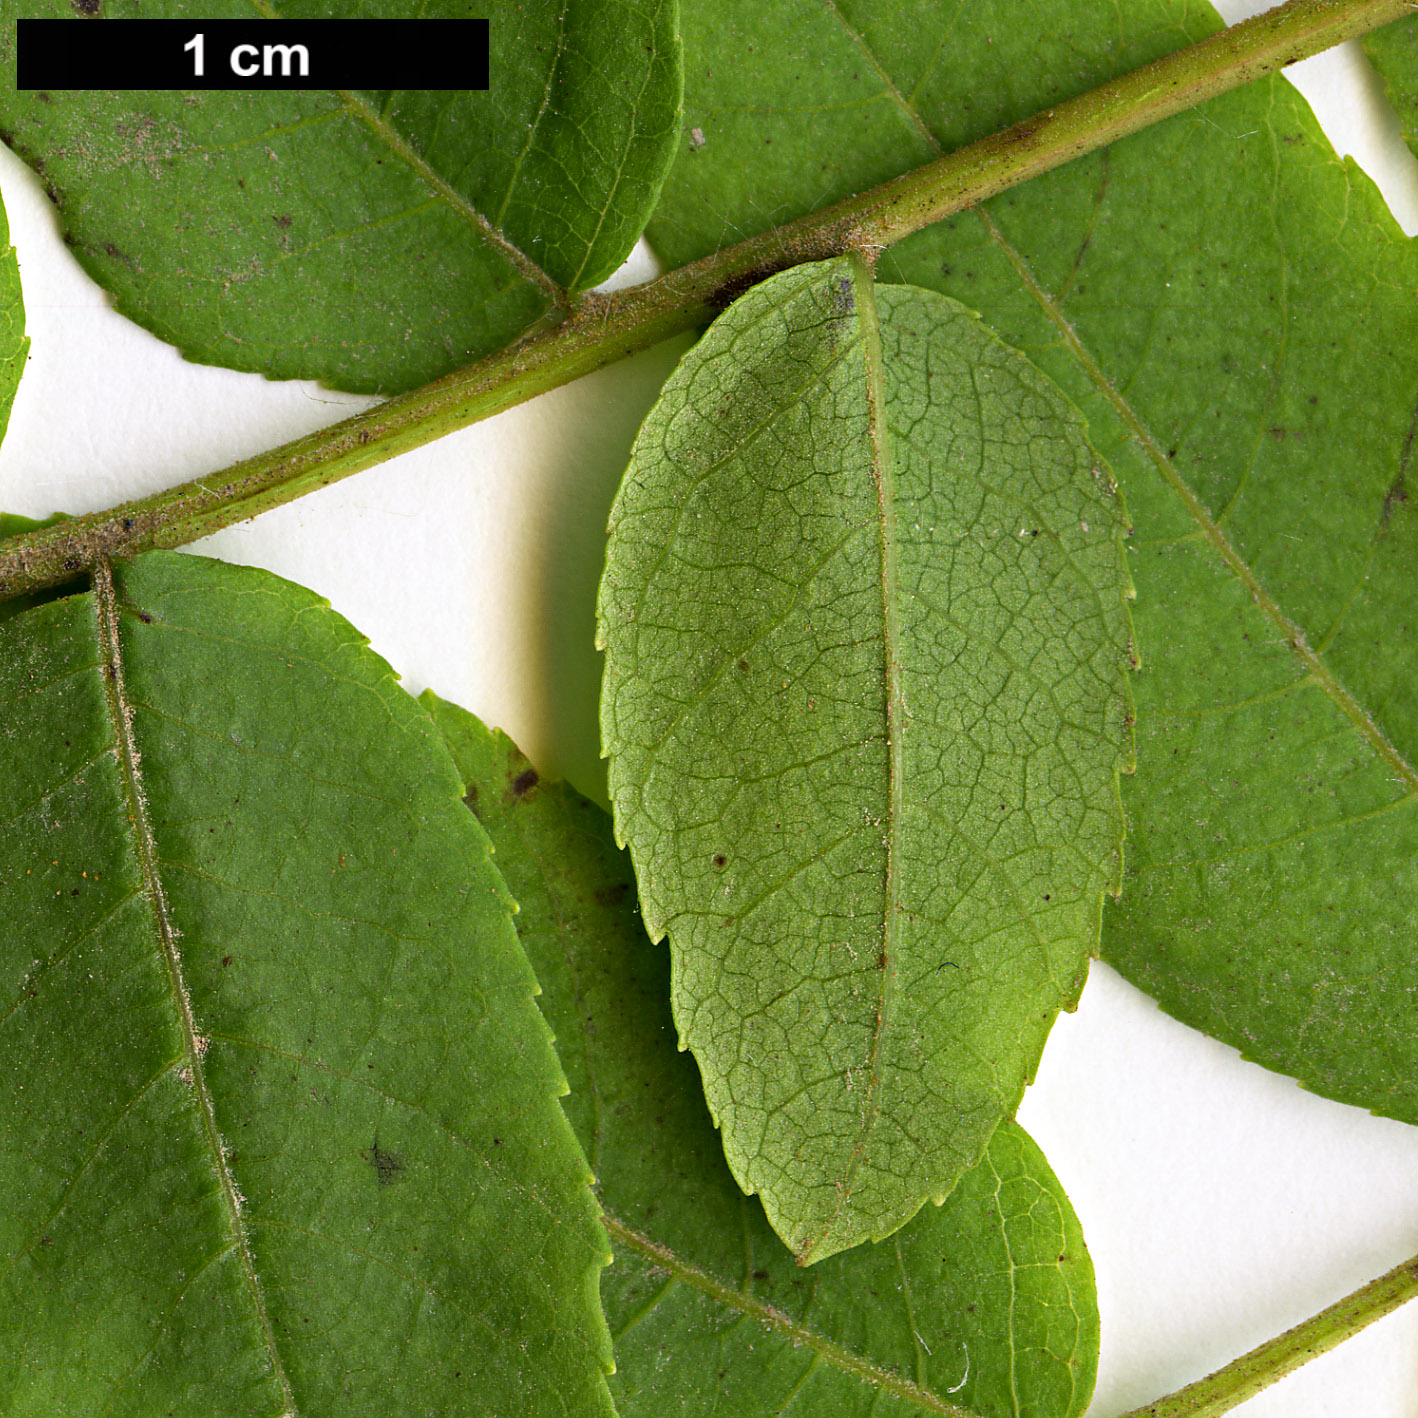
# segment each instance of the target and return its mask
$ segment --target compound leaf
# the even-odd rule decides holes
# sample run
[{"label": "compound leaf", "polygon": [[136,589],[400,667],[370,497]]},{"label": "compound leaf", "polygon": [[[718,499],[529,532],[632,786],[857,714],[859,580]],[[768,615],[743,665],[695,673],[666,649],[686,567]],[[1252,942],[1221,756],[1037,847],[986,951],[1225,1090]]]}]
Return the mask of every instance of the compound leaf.
[{"label": "compound leaf", "polygon": [[424,695],[466,781],[468,800],[494,841],[497,861],[519,903],[518,929],[546,993],[542,1001],[571,1084],[566,1109],[596,1171],[616,1261],[602,1276],[602,1295],[617,1345],[612,1389],[621,1418],[768,1418],[788,1410],[855,1418],[970,1412],[986,1418],[1073,1418],[1086,1408],[1097,1362],[1098,1320],[1091,1265],[1067,1198],[1035,1145],[1016,1124],[1005,1123],[941,1208],[927,1207],[884,1245],[855,1249],[802,1271],[728,1173],[691,1061],[675,1051],[664,956],[644,936],[629,861],[615,846],[609,816],[564,784],[543,781],[504,735],[490,732],[463,709]]},{"label": "compound leaf", "polygon": [[431,722],[354,630],[312,594],[266,573],[185,556],[156,554],[96,575],[93,590],[40,606],[0,625],[0,765],[8,820],[0,840],[0,1137],[0,1409],[8,1415],[405,1415],[474,1410],[513,1415],[611,1414],[603,1375],[610,1349],[593,1290],[606,1254],[583,1159],[556,1100],[564,1084],[484,833],[461,805],[461,782]]},{"label": "compound leaf", "polygon": [[[1418,974],[1411,932],[1418,889],[1418,680],[1418,514],[1409,464],[1418,394],[1418,255],[1355,164],[1338,159],[1302,99],[1279,77],[1253,84],[1081,159],[919,234],[882,257],[882,274],[964,299],[1073,397],[1125,492],[1136,534],[1131,544],[1139,640],[1148,669],[1137,679],[1139,773],[1126,784],[1130,867],[1119,904],[1105,913],[1103,956],[1178,1016],[1324,1095],[1418,1122],[1418,1032],[1392,1023],[1410,1016]],[[1120,8],[1049,0],[950,7],[777,4],[766,18],[752,4],[688,4],[685,39],[695,54],[685,115],[704,141],[684,144],[653,234],[677,260],[790,216],[850,191],[886,166],[899,170],[1065,99],[1219,27],[1214,11],[1186,0],[1145,0]],[[1413,32],[1405,21],[1369,45],[1400,107],[1414,68],[1400,57]],[[809,97],[789,117],[786,96],[825,71],[851,72],[856,89]],[[817,163],[770,156],[809,133]],[[760,108],[751,127],[733,113],[750,93]],[[743,166],[754,169],[755,197],[734,193]]]},{"label": "compound leaf", "polygon": [[627,256],[651,211],[671,155],[682,83],[675,0],[555,0],[534,4],[433,0],[417,8],[421,19],[491,16],[490,91],[16,92],[15,17],[65,16],[83,24],[175,17],[270,19],[361,18],[408,11],[376,0],[108,0],[80,7],[63,0],[5,0],[0,5],[0,126],[8,143],[43,176],[77,257],[128,315],[196,360],[283,378],[316,378],[355,391],[390,393],[413,387],[511,342],[535,321],[563,316],[578,294],[608,276]]},{"label": "compound leaf", "polygon": [[672,941],[674,1011],[682,1041],[695,1052],[732,1171],[804,1262],[892,1233],[929,1197],[943,1198],[1017,1104],[1057,1011],[1074,1003],[1096,944],[1102,895],[1121,873],[1117,775],[1130,758],[1124,513],[1067,400],[958,305],[924,291],[877,287],[854,257],[800,268],[764,283],[732,306],[681,364],[643,427],[613,512],[599,623],[607,657],[601,719],[618,834],[630,844],[649,933]]}]

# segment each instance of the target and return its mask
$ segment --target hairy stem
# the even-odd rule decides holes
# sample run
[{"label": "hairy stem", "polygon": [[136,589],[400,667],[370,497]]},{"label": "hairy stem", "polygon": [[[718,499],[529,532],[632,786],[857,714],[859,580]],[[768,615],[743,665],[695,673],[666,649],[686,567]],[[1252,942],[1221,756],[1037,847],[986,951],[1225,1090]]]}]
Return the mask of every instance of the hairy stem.
[{"label": "hairy stem", "polygon": [[1215,1373],[1164,1398],[1124,1414],[1120,1418],[1218,1418],[1304,1364],[1331,1349],[1418,1294],[1418,1257],[1414,1257],[1290,1330],[1265,1343]]},{"label": "hairy stem", "polygon": [[783,268],[857,249],[869,255],[938,220],[1180,111],[1398,18],[1415,8],[1415,0],[1291,0],[1278,7],[864,193],[626,291],[585,298],[574,314],[556,327],[349,420],[168,491],[0,542],[0,598],[53,585],[102,560],[190,542],[443,436],[709,320],[747,287]]}]

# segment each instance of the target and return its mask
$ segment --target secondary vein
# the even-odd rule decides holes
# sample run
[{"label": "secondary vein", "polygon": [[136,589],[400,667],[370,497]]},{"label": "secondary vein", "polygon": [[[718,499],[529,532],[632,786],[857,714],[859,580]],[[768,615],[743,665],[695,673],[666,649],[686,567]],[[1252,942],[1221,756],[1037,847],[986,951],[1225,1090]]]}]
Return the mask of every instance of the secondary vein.
[{"label": "secondary vein", "polygon": [[[1203,537],[1285,637],[1293,652],[1373,750],[1394,772],[1410,794],[1418,791],[1418,769],[1407,762],[1370,714],[1340,682],[1319,651],[1310,646],[1305,630],[1284,612],[1222,530],[1220,519],[1212,517],[1134,410],[1106,376],[1051,297],[1036,280],[1020,252],[1005,237],[984,206],[976,206],[976,215],[1015,271],[1022,284],[1060,334],[1071,355],[1120,416],[1147,455],[1182,502]],[[907,100],[865,40],[844,18],[833,0],[826,0],[827,6],[874,65],[888,93],[916,129],[942,153],[944,149],[914,106]]]},{"label": "secondary vein", "polygon": [[283,1418],[296,1418],[294,1396],[279,1353],[240,1210],[240,1204],[206,1082],[193,1014],[177,945],[179,933],[172,920],[163,885],[142,776],[140,755],[133,732],[132,709],[127,692],[119,624],[119,604],[110,561],[100,560],[93,570],[93,589],[104,689],[137,860],[177,1011],[182,1035],[185,1067],[190,1074],[205,1137],[218,1179],[223,1206],[238,1253],[259,1329],[283,1400]]},{"label": "secondary vein", "polygon": [[1304,628],[1287,615],[1200,500],[1126,398],[1114,386],[1057,305],[1037,281],[1021,253],[1007,239],[987,211],[977,207],[977,216],[1032,298],[1055,329],[1080,369],[1110,404],[1196,524],[1203,539],[1246,590],[1255,604],[1278,628],[1291,650],[1381,761],[1388,765],[1410,794],[1418,792],[1418,771],[1402,756],[1373,717],[1343,685],[1320,653],[1310,646]]},{"label": "secondary vein", "polygon": [[486,217],[455,189],[384,119],[353,91],[337,90],[338,95],[353,118],[362,123],[423,181],[447,205],[466,221],[526,279],[539,286],[557,306],[567,310],[571,303],[567,292],[553,278],[511,241]]},{"label": "secondary vein", "polygon": [[[356,93],[348,90],[334,90],[350,115],[363,124],[424,182],[442,201],[478,231],[479,235],[502,254],[524,278],[541,287],[558,307],[569,310],[571,303],[567,291],[500,231],[498,227],[439,175],[393,127],[382,114],[377,112]],[[253,8],[265,19],[278,21],[281,17],[269,0],[251,0]]]},{"label": "secondary vein", "polygon": [[789,1339],[794,1343],[806,1345],[830,1365],[886,1392],[946,1418],[977,1418],[970,1411],[940,1398],[937,1394],[848,1349],[753,1296],[724,1283],[711,1273],[687,1262],[668,1247],[631,1228],[612,1214],[602,1213],[603,1224],[614,1241],[681,1281],[738,1313]]}]

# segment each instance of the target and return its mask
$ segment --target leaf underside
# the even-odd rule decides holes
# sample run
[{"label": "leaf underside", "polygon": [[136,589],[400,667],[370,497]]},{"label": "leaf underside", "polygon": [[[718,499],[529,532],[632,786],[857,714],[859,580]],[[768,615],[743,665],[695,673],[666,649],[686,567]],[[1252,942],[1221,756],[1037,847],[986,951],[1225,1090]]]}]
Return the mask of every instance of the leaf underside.
[{"label": "leaf underside", "polygon": [[[1418,981],[1412,929],[1418,890],[1418,656],[1418,508],[1409,461],[1418,391],[1418,257],[1355,164],[1339,161],[1304,103],[1284,80],[1260,81],[1074,162],[916,236],[882,257],[881,274],[963,299],[1076,401],[1124,490],[1136,534],[1129,546],[1145,672],[1137,678],[1139,773],[1124,786],[1129,818],[1128,871],[1120,903],[1105,915],[1102,954],[1173,1013],[1325,1095],[1418,1122],[1418,1032],[1405,1027]],[[651,237],[672,262],[691,258],[1016,121],[1217,29],[1209,7],[1167,0],[1112,7],[1054,1],[959,7],[777,4],[767,16],[751,4],[687,4],[684,37],[695,54],[684,120],[704,141],[683,145]]]},{"label": "leaf underside", "polygon": [[[510,343],[534,322],[564,315],[575,295],[607,277],[628,256],[653,206],[671,155],[682,73],[675,0],[563,0],[527,5],[434,0],[418,7],[421,18],[491,17],[491,91],[16,92],[13,20],[19,15],[81,18],[68,0],[3,0],[0,17],[0,128],[6,141],[41,174],[78,258],[124,313],[198,361],[380,394],[407,390]],[[102,0],[102,19],[181,17],[299,19],[407,14],[407,7],[361,0],[210,0]]]},{"label": "leaf underside", "polygon": [[990,1418],[1073,1418],[1086,1408],[1097,1363],[1098,1321],[1091,1267],[1074,1212],[1038,1150],[1019,1126],[1005,1123],[941,1209],[927,1207],[885,1244],[855,1249],[803,1271],[729,1176],[691,1061],[676,1052],[665,958],[644,936],[628,857],[616,849],[609,816],[564,784],[543,781],[508,740],[430,693],[423,698],[464,776],[469,802],[494,841],[497,862],[520,904],[517,927],[545,991],[542,1002],[571,1085],[566,1110],[594,1165],[617,1259],[602,1276],[602,1296],[616,1341],[617,1370],[610,1383],[621,1418],[767,1418],[785,1411],[853,1418],[968,1411]]},{"label": "leaf underside", "polygon": [[1129,753],[1123,511],[1068,402],[960,307],[924,291],[875,287],[858,260],[844,258],[776,276],[734,304],[681,364],[643,428],[615,508],[599,615],[607,659],[601,720],[618,832],[630,844],[651,937],[670,936],[679,1037],[696,1054],[733,1173],[803,1261],[892,1233],[929,1197],[943,1198],[1018,1102],[1057,1010],[1075,1002],[1096,940],[1103,889],[1117,880],[1122,826],[1115,779]]},{"label": "leaf underside", "polygon": [[564,1085],[484,835],[461,806],[461,783],[432,724],[353,629],[310,593],[263,572],[158,553],[96,578],[93,591],[46,604],[0,626],[0,763],[7,820],[0,842],[0,1137],[0,1410],[9,1415],[404,1415],[474,1410],[520,1415],[612,1412],[602,1373],[610,1354],[594,1291],[606,1253],[581,1155],[556,1101]]}]

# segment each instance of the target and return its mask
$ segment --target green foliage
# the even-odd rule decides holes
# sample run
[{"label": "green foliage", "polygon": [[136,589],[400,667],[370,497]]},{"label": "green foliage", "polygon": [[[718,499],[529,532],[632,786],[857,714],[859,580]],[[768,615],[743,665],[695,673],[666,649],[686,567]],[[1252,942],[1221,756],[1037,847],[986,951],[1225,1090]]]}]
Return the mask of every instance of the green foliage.
[{"label": "green foliage", "polygon": [[740,298],[681,363],[642,430],[613,513],[599,624],[606,660],[602,721],[618,835],[631,845],[648,930],[672,941],[674,1018],[698,1061],[734,1176],[762,1202],[776,1231],[807,1262],[894,1231],[929,1197],[943,1198],[1017,1105],[1057,1010],[1075,1003],[1097,940],[1102,892],[1121,876],[1117,774],[1130,760],[1124,513],[1068,402],[959,306],[923,291],[875,287],[859,261],[844,259],[785,272]]},{"label": "green foliage", "polygon": [[[1418,257],[1358,168],[1338,160],[1305,105],[1282,79],[1262,80],[1041,177],[913,237],[883,256],[880,274],[955,295],[1055,380],[1081,408],[1129,503],[1137,633],[1147,668],[1137,679],[1139,772],[1126,785],[1129,869],[1119,904],[1106,911],[1102,954],[1176,1015],[1324,1094],[1407,1120],[1418,1119],[1418,1033],[1390,1025],[1409,1012],[1418,974],[1411,938],[1418,869],[1418,624],[1410,615],[1418,572],[1418,528],[1407,466],[1418,381]],[[686,7],[687,117],[704,142],[681,152],[651,233],[674,261],[800,212],[1070,96],[1216,27],[1210,8],[1163,0],[1123,7],[1048,3],[940,8],[901,3],[864,17],[853,4],[775,7],[775,19],[701,0]],[[779,112],[776,101],[811,57],[818,73],[851,72],[850,102]],[[765,98],[751,125],[733,111],[731,84]]]},{"label": "green foliage", "polygon": [[1383,79],[1387,96],[1399,116],[1403,137],[1409,148],[1418,151],[1418,26],[1412,18],[1370,32],[1363,40],[1364,51]]},{"label": "green foliage", "polygon": [[[0,438],[4,434],[29,348],[29,341],[25,334],[25,316],[16,255],[13,247],[9,246],[9,227],[4,211],[0,208],[0,281]],[[0,536],[12,534],[11,529],[0,530]]]},{"label": "green foliage", "polygon": [[606,1253],[580,1153],[555,1100],[565,1087],[485,836],[461,805],[461,783],[433,725],[357,633],[313,595],[267,573],[158,553],[0,626],[0,766],[8,812],[0,849],[0,996],[8,1005],[0,1021],[0,1409],[8,1415],[333,1413],[391,1415],[477,1409],[504,1414],[611,1414],[602,1374],[610,1353],[593,1292]]},{"label": "green foliage", "polygon": [[466,712],[427,693],[423,700],[448,743],[467,786],[467,799],[495,844],[497,863],[520,904],[517,927],[545,993],[542,1002],[571,1085],[566,1109],[596,1171],[616,1259],[602,1277],[602,1296],[617,1343],[612,1389],[621,1418],[771,1418],[795,1401],[798,1411],[844,1418],[969,1410],[989,1418],[1072,1418],[1087,1406],[1096,1362],[1098,1319],[1090,1265],[1077,1220],[1038,1149],[1018,1125],[1004,1124],[942,1208],[926,1207],[886,1245],[860,1247],[802,1271],[728,1173],[691,1061],[676,1051],[667,1000],[667,961],[644,936],[629,859],[614,846],[610,817],[566,785],[542,780],[504,735],[491,733]]},{"label": "green foliage", "polygon": [[[1077,1418],[1089,1400],[1099,1341],[1092,1271],[1068,1198],[1012,1115],[1049,1029],[1101,951],[1173,1013],[1331,1096],[1418,1121],[1412,925],[1418,870],[1418,661],[1412,616],[1418,545],[1409,463],[1418,390],[1418,259],[1361,173],[1336,159],[1303,104],[1277,79],[1232,94],[979,205],[881,254],[800,267],[748,290],[684,362],[644,429],[615,514],[600,629],[609,650],[604,721],[619,834],[631,844],[651,946],[606,817],[447,703],[412,704],[355,632],[312,594],[265,574],[162,554],[117,567],[86,553],[94,579],[0,605],[0,1137],[0,1410],[7,1414],[492,1413],[752,1418],[780,1413]],[[675,0],[493,0],[493,93],[16,93],[14,17],[380,13],[370,0],[0,0],[0,126],[49,187],[76,255],[128,313],[196,359],[376,392],[403,390],[563,319],[621,261],[644,225],[671,265],[820,207],[1210,33],[1217,18],[1196,2],[689,1],[684,114]],[[0,432],[26,355],[14,252],[0,264]],[[1413,140],[1416,29],[1408,22],[1368,41]],[[1131,766],[1131,578],[1143,650],[1125,874],[1117,773]],[[462,794],[495,839],[521,911],[522,953],[504,887]],[[572,1095],[533,1004],[540,972]]]},{"label": "green foliage", "polygon": [[[19,15],[79,18],[69,0],[3,0],[0,6],[0,126],[8,143],[41,173],[78,257],[124,312],[195,359],[282,378],[318,378],[355,391],[393,393],[416,386],[509,343],[537,320],[560,317],[576,295],[607,277],[628,255],[655,202],[671,154],[681,81],[675,0],[569,0],[537,5],[436,0],[418,7],[421,18],[492,16],[492,91],[17,92],[13,20]],[[363,17],[407,8],[365,0],[171,0],[106,0],[97,10],[105,21],[175,17]]]}]

